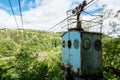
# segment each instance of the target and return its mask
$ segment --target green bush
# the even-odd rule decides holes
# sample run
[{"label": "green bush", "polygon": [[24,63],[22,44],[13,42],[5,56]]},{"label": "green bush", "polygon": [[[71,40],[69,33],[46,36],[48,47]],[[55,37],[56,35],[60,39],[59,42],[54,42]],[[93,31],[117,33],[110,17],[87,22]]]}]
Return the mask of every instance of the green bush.
[{"label": "green bush", "polygon": [[[24,30],[24,36],[21,31],[17,30],[7,30],[9,31],[5,31],[1,32],[0,41],[0,80],[63,80],[63,76],[64,74],[60,67],[61,65],[61,36],[60,38],[61,33],[51,33],[39,31],[29,30]],[[103,36],[103,51],[102,55],[103,59],[103,72],[104,78],[105,76],[107,80],[120,80],[120,38],[111,38],[107,36]],[[44,51],[46,52],[48,56],[43,57],[41,56],[36,57],[35,54],[37,52],[42,52]]]},{"label": "green bush", "polygon": [[112,39],[107,39],[105,40],[104,38],[103,47],[103,56],[102,54],[103,58],[103,66],[104,74],[108,79],[113,80],[111,79],[118,80],[120,79],[120,63],[119,65],[120,61],[120,38],[114,38]]}]

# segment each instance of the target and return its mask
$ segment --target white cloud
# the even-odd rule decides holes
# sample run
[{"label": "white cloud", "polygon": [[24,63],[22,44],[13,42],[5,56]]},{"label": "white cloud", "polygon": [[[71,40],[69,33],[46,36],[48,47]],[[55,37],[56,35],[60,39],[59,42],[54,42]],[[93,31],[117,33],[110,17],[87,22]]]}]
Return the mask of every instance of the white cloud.
[{"label": "white cloud", "polygon": [[[25,25],[29,24],[33,25],[31,24],[35,24],[32,26],[35,28],[40,28],[38,29],[42,28],[41,29],[44,27],[49,28],[56,24],[58,22],[66,17],[66,12],[69,6],[70,6],[70,2],[67,0],[51,0],[53,1],[48,0],[44,0],[43,5],[40,6],[34,9],[30,9],[29,11],[23,12],[23,16],[25,23]],[[60,4],[61,3],[63,4]]]},{"label": "white cloud", "polygon": [[28,8],[32,8],[34,4],[32,1],[30,1],[28,6],[30,7]]},{"label": "white cloud", "polygon": [[[11,27],[9,25],[9,20],[10,16],[6,11],[2,10],[0,10],[0,28],[6,27],[7,28]],[[11,20],[12,20],[12,19],[11,18]]]},{"label": "white cloud", "polygon": [[[36,7],[35,8],[31,8],[27,11],[24,11],[23,14],[24,28],[33,29],[39,29],[46,30],[48,29],[60,21],[67,17],[66,14],[66,12],[70,7],[72,3],[72,1],[76,1],[81,2],[84,0],[35,0],[35,4],[34,5],[36,5]],[[0,9],[0,27],[13,28],[17,28],[15,22],[14,18],[13,16],[8,14],[5,10]],[[119,9],[120,9],[119,6],[120,5],[119,0],[99,0],[96,4],[88,8],[87,10],[93,10],[97,8],[102,7],[103,4],[106,4],[107,5],[106,9],[111,9],[111,8],[116,10]],[[21,25],[20,16],[16,16],[18,21],[19,27],[21,27]],[[25,4],[25,0],[22,0],[22,4],[20,5],[24,6]],[[30,8],[32,5],[33,7],[33,2],[28,3]],[[92,17],[85,16],[85,19],[89,19]],[[105,30],[107,30],[106,26],[104,29]],[[1,4],[0,4],[0,6],[5,6]],[[87,0],[88,2],[92,0]],[[56,26],[59,27],[61,26]],[[56,27],[55,29],[57,29]]]},{"label": "white cloud", "polygon": [[102,4],[106,4],[106,9],[108,9],[119,10],[120,8],[120,1],[118,0],[99,0],[99,5]]},{"label": "white cloud", "polygon": [[[11,28],[9,29],[13,28],[12,29],[18,28],[15,22],[14,16],[12,15],[10,15],[5,11],[1,9],[0,10],[0,28]],[[19,28],[21,28],[20,17],[21,16],[16,16],[16,18],[17,20],[19,26],[20,24]]]},{"label": "white cloud", "polygon": [[[37,6],[41,4],[40,3],[38,0],[36,0],[37,7],[36,8],[32,8],[28,11],[23,12],[23,19],[24,27],[27,28],[41,29],[45,28],[43,27],[48,28],[52,26],[61,20],[66,17],[66,12],[68,8],[70,5],[70,1],[68,0],[51,0],[53,1],[47,0],[43,0],[43,4],[41,6]],[[0,17],[1,17],[0,20],[0,25],[1,27],[12,28],[16,28],[16,26],[15,21],[13,16],[9,14],[4,10],[0,9],[0,14],[1,12]],[[17,18],[17,22],[19,23],[19,27],[21,27],[20,16],[16,16]],[[26,4],[25,3],[25,0],[22,0],[22,5]]]},{"label": "white cloud", "polygon": [[40,7],[42,4],[43,0],[35,0],[35,3],[37,7]]}]

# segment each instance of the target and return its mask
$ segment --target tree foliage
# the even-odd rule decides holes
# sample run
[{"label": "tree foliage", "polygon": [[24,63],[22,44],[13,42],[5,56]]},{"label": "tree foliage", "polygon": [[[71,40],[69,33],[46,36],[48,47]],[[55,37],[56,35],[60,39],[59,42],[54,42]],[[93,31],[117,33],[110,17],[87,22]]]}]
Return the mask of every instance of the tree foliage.
[{"label": "tree foliage", "polygon": [[104,37],[103,42],[103,69],[106,77],[111,80],[114,79],[115,80],[119,80],[120,78],[120,38],[116,38]]},{"label": "tree foliage", "polygon": [[[0,37],[0,80],[62,80],[64,74],[60,67],[61,65],[61,33],[50,33],[41,31],[27,30],[24,31],[24,36],[20,30],[1,30]],[[103,73],[104,77],[108,80],[119,80],[120,78],[120,38],[112,38],[105,35],[103,37],[103,51],[102,55],[103,59]],[[36,55],[37,53],[41,53],[42,51],[42,56],[37,56]],[[48,54],[45,56],[43,56],[44,54],[43,51]]]}]

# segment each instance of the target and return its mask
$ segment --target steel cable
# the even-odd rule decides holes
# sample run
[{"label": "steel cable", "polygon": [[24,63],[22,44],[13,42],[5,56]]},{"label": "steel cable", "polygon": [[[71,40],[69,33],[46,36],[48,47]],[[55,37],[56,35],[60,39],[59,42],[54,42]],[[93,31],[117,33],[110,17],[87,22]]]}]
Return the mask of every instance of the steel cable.
[{"label": "steel cable", "polygon": [[15,15],[12,5],[10,0],[8,0],[10,6],[14,17],[14,19],[16,23],[17,28],[19,28],[17,20],[15,16]]}]

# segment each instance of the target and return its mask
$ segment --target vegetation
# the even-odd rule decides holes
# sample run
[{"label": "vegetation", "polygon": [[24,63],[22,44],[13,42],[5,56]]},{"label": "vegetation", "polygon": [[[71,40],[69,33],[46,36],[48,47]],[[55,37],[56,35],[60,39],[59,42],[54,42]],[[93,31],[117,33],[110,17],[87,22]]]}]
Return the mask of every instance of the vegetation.
[{"label": "vegetation", "polygon": [[24,30],[24,32],[21,31],[23,30],[10,30],[2,29],[4,30],[0,30],[0,80],[62,80],[62,70],[60,69],[61,61],[61,50],[60,52],[61,46],[60,48],[61,43],[60,32],[59,34],[51,33],[40,31],[28,30]]},{"label": "vegetation", "polygon": [[103,71],[105,78],[106,76],[108,80],[119,80],[120,78],[120,38],[112,38],[104,36],[103,39],[103,55],[102,53],[103,59],[103,67],[104,73]]},{"label": "vegetation", "polygon": [[[63,76],[64,74],[60,67],[61,65],[61,37],[59,37],[63,34],[59,33],[55,33],[39,31],[29,30],[24,30],[24,32],[21,31],[23,30],[15,30],[1,29],[0,32],[0,80],[63,80]],[[103,59],[103,73],[104,77],[108,80],[120,80],[120,38],[112,38],[104,35],[103,38],[103,51],[102,55]]]}]

